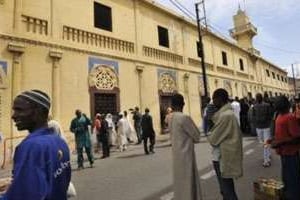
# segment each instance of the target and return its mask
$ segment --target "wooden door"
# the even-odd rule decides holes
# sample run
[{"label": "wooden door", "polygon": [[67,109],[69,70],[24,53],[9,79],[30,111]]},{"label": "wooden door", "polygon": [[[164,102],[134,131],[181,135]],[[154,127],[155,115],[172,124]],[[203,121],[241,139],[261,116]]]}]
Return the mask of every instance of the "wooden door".
[{"label": "wooden door", "polygon": [[93,88],[90,88],[91,106],[91,112],[92,118],[97,114],[95,113],[105,114],[109,113],[113,115],[115,115],[119,113],[120,111],[120,103],[119,90],[120,89],[116,88],[112,90],[97,90]]},{"label": "wooden door", "polygon": [[108,114],[106,113],[116,114],[117,112],[117,101],[116,94],[112,93],[103,94],[99,93],[95,93],[94,96],[94,102],[95,100],[94,109],[95,113]]}]

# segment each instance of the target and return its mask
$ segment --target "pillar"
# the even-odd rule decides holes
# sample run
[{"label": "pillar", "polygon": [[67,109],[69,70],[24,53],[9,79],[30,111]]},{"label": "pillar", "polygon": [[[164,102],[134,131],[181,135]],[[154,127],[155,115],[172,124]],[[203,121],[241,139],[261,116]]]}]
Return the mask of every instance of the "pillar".
[{"label": "pillar", "polygon": [[11,52],[13,56],[12,65],[12,73],[11,77],[12,81],[11,84],[12,96],[12,100],[21,90],[22,73],[21,60],[21,56],[24,52],[25,47],[24,46],[24,45],[16,43],[9,43],[7,48],[9,52]]},{"label": "pillar", "polygon": [[143,109],[142,96],[142,75],[144,68],[143,66],[136,66],[136,70],[138,74],[138,80],[139,96],[139,105],[141,111]]},{"label": "pillar", "polygon": [[190,77],[189,73],[184,73],[183,77],[184,85],[184,91],[186,98],[186,99],[188,103],[188,111],[189,115],[191,115],[191,111],[190,106],[191,108],[190,104],[189,89],[189,84],[188,79],[189,81],[189,75]]},{"label": "pillar", "polygon": [[20,27],[22,22],[21,18],[22,14],[22,1],[24,0],[14,0],[13,17],[14,17],[13,22],[13,27],[14,31],[19,32],[21,27]]},{"label": "pillar", "polygon": [[[11,80],[11,102],[13,102],[14,98],[21,92],[21,88],[22,84],[21,85],[22,77],[22,72],[21,57],[24,52],[25,48],[25,46],[21,44],[17,43],[10,42],[7,47],[7,49],[11,54],[12,52],[12,61]],[[14,128],[12,120],[11,119],[10,132],[10,138],[13,138],[14,136]],[[13,140],[10,140],[10,156],[11,156],[14,148]],[[11,111],[10,116],[12,116],[12,112]],[[11,160],[12,158],[10,157],[10,158]]]},{"label": "pillar", "polygon": [[51,83],[52,89],[52,93],[51,97],[52,101],[52,117],[56,120],[60,121],[60,64],[59,60],[60,61],[62,57],[62,52],[57,50],[50,50],[49,53],[49,55],[52,60],[52,85]]}]

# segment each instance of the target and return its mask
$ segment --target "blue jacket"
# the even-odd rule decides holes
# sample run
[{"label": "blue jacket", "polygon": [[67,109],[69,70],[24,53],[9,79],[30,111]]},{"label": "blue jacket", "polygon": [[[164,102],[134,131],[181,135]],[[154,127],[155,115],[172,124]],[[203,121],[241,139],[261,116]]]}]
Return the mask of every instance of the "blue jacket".
[{"label": "blue jacket", "polygon": [[67,196],[66,194],[71,177],[70,156],[69,150],[67,144],[56,134],[54,134],[52,130],[47,128],[41,128],[29,134],[16,148],[14,157],[13,178],[13,182],[8,190],[0,200],[66,200]]}]

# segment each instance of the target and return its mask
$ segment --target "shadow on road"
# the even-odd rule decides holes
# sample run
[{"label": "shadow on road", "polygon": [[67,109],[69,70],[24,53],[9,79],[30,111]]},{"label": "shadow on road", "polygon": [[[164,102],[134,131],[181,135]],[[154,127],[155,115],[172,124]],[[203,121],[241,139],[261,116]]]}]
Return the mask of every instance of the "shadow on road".
[{"label": "shadow on road", "polygon": [[137,153],[135,154],[128,155],[115,157],[118,159],[122,159],[133,158],[145,156],[148,156],[143,153]]}]

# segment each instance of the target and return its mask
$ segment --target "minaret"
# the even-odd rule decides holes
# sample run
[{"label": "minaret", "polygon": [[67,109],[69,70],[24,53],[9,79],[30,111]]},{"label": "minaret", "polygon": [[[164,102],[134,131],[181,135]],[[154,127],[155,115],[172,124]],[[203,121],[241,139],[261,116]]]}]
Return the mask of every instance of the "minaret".
[{"label": "minaret", "polygon": [[230,36],[237,40],[238,45],[252,52],[260,54],[258,53],[260,52],[255,52],[255,49],[253,48],[252,39],[257,33],[257,28],[250,22],[249,18],[246,14],[246,12],[241,10],[240,5],[236,15],[233,16],[234,26],[234,28],[230,30]]}]

